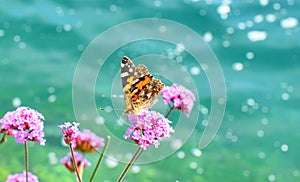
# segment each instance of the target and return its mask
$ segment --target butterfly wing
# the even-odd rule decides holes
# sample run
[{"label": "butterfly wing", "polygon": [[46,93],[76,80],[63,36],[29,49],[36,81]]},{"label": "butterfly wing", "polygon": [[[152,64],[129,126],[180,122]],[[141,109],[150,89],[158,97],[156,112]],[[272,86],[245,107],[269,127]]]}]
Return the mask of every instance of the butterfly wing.
[{"label": "butterfly wing", "polygon": [[[139,82],[135,84],[135,87],[139,90],[140,90],[139,96],[137,102],[136,101],[137,106],[134,105],[135,108],[141,107],[138,109],[142,110],[146,110],[153,106],[157,101],[157,97],[160,91],[164,86],[164,85],[161,81],[154,78],[150,73],[145,65],[144,65],[141,64],[136,67],[136,70],[139,74]],[[143,103],[144,104],[139,104],[139,103]]]},{"label": "butterfly wing", "polygon": [[121,77],[124,94],[125,101],[126,107],[124,113],[129,114],[129,113],[133,113],[132,96],[132,89],[133,81],[135,80],[136,76],[135,77],[136,72],[136,68],[131,59],[125,56],[124,56],[121,62]]},{"label": "butterfly wing", "polygon": [[129,58],[124,56],[121,63],[121,76],[124,94],[126,104],[126,108],[124,112],[128,114],[137,114],[141,112],[150,108],[157,100],[157,96],[160,91],[165,85],[159,80],[155,79],[150,73],[145,65],[139,64],[136,68],[133,63]]},{"label": "butterfly wing", "polygon": [[136,68],[132,61],[131,60],[131,59],[125,56],[124,56],[121,62],[121,75],[122,85],[124,89],[128,84],[130,85],[133,83],[131,83],[135,73],[136,73]]}]

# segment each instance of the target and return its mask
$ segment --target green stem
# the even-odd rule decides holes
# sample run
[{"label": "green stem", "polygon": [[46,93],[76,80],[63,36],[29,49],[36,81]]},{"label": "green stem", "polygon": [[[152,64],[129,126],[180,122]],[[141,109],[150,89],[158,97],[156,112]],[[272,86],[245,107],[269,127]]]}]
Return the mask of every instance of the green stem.
[{"label": "green stem", "polygon": [[169,108],[170,108],[168,112],[165,116],[165,118],[169,118],[168,117],[173,109],[174,109],[174,106],[169,106]]},{"label": "green stem", "polygon": [[102,152],[101,153],[98,161],[94,170],[90,179],[90,182],[92,182],[100,165],[102,161],[103,157],[104,156],[107,149],[108,145],[110,141],[110,136],[107,136],[107,139],[104,147]]},{"label": "green stem", "polygon": [[26,140],[24,144],[25,158],[25,170],[26,178],[26,182],[28,182],[28,169],[29,171],[28,162],[28,149]]},{"label": "green stem", "polygon": [[5,136],[7,135],[5,134],[4,133],[0,141],[0,144],[4,143],[6,140]]},{"label": "green stem", "polygon": [[130,168],[138,158],[142,152],[144,150],[140,147],[139,146],[136,152],[130,161],[127,165],[126,167],[118,179],[118,182],[122,182],[127,173]]},{"label": "green stem", "polygon": [[82,182],[80,176],[79,171],[78,173],[77,163],[74,153],[72,146],[72,143],[70,143],[69,146],[72,157],[73,165],[74,168],[79,182]]}]

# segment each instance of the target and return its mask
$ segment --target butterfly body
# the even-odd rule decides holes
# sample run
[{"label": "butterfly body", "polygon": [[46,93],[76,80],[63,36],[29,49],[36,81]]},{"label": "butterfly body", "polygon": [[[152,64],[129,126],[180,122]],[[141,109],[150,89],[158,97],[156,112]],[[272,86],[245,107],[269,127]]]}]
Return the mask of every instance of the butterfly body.
[{"label": "butterfly body", "polygon": [[154,78],[150,73],[145,65],[140,64],[136,67],[133,63],[128,57],[124,56],[121,62],[121,76],[123,89],[124,93],[126,108],[124,113],[129,114],[133,114],[137,115],[143,111],[148,109],[156,103],[158,95],[160,91],[165,85],[159,80]]}]

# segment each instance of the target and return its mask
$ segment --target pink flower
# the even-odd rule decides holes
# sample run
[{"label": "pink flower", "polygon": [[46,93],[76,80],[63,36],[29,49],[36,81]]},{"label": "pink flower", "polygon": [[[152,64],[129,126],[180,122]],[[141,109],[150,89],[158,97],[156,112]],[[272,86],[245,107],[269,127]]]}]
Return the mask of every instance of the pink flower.
[{"label": "pink flower", "polygon": [[73,148],[76,146],[76,141],[75,141],[77,136],[78,136],[79,131],[78,129],[79,123],[75,122],[71,123],[70,122],[66,122],[62,125],[57,126],[62,129],[60,130],[62,131],[65,143],[69,145],[71,144]]},{"label": "pink flower", "polygon": [[166,86],[159,92],[161,93],[165,103],[170,105],[173,107],[174,107],[179,110],[188,117],[194,105],[195,97],[193,93],[189,90],[183,86],[176,84],[171,85],[173,86]]},{"label": "pink flower", "polygon": [[78,132],[78,134],[76,138],[75,137],[76,142],[76,146],[74,149],[82,152],[83,153],[88,153],[86,152],[92,153],[94,152],[101,147],[104,146],[104,139],[100,137],[99,137],[95,134],[89,130],[85,129],[81,132]]},{"label": "pink flower", "polygon": [[20,143],[24,143],[26,141],[33,141],[38,142],[42,145],[45,145],[46,140],[42,137],[44,137],[43,127],[44,129],[43,119],[44,121],[44,116],[40,113],[39,112],[28,107],[20,107],[15,110],[16,111],[7,112],[4,117],[0,120],[1,128],[0,127],[0,132],[12,136],[16,137],[16,142]]},{"label": "pink flower", "polygon": [[[23,173],[19,174],[13,174],[9,175],[6,181],[7,182],[26,182],[26,173],[24,170]],[[28,172],[28,182],[37,182],[39,181],[37,176],[33,175],[32,173]]]},{"label": "pink flower", "polygon": [[[76,161],[77,168],[82,170],[81,168],[82,166],[80,165],[83,165],[83,169],[84,168],[91,165],[92,164],[81,155],[77,152],[74,152],[74,154]],[[74,172],[75,170],[73,166],[73,161],[71,153],[68,154],[68,155],[60,159],[60,162],[65,165],[65,166],[70,172]]]},{"label": "pink flower", "polygon": [[124,138],[127,139],[127,138],[133,141],[145,150],[150,146],[155,146],[156,148],[160,145],[159,140],[165,137],[169,137],[171,132],[174,132],[173,128],[170,125],[171,122],[162,115],[160,113],[153,111],[145,111],[138,115],[139,116],[132,115],[128,115],[128,117],[132,122],[133,125],[128,128],[126,134],[125,132]]}]

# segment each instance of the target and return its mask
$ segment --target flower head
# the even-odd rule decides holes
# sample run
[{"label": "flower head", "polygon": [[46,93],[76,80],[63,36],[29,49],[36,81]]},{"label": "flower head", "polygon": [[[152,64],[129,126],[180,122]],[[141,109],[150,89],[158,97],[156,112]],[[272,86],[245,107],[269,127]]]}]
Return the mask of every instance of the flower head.
[{"label": "flower head", "polygon": [[62,131],[65,143],[69,145],[71,144],[73,148],[76,146],[76,142],[75,140],[78,135],[79,131],[78,127],[79,125],[80,124],[76,122],[70,123],[71,122],[66,122],[62,125],[57,126],[62,129],[60,130]]},{"label": "flower head", "polygon": [[75,137],[76,142],[76,146],[74,149],[82,152],[83,153],[88,153],[86,152],[92,153],[94,152],[102,146],[104,146],[104,139],[100,137],[99,137],[94,133],[89,130],[85,129],[81,132],[78,132],[78,134],[76,138]]},{"label": "flower head", "polygon": [[45,145],[46,140],[42,137],[44,137],[44,133],[43,131],[44,125],[43,123],[44,117],[42,114],[35,110],[28,107],[20,107],[15,110],[16,111],[7,112],[4,116],[0,121],[1,126],[0,131],[1,132],[6,134],[12,136],[16,137],[16,142],[20,143],[24,143],[26,141],[33,141],[38,142],[42,145]]},{"label": "flower head", "polygon": [[[91,165],[91,163],[87,160],[80,154],[78,152],[74,152],[74,154],[76,161],[76,165],[79,170],[82,166],[84,168]],[[71,153],[68,154],[68,155],[60,159],[60,162],[65,165],[66,168],[71,172],[75,172],[75,168],[73,166],[73,161]],[[82,168],[81,170],[83,170]]]},{"label": "flower head", "polygon": [[177,109],[182,111],[182,113],[186,115],[188,117],[194,105],[195,97],[193,93],[182,85],[174,84],[171,86],[166,86],[162,89],[160,93],[161,93],[165,103],[168,104],[172,104],[173,107]]},{"label": "flower head", "polygon": [[145,150],[150,146],[154,146],[157,148],[159,144],[159,140],[165,137],[169,137],[171,132],[174,132],[173,128],[170,125],[171,122],[162,115],[160,113],[153,111],[145,111],[138,115],[139,116],[132,115],[128,115],[129,119],[131,120],[133,125],[128,128],[126,134],[125,132],[124,138],[127,139],[127,138],[133,141]]},{"label": "flower head", "polygon": [[[26,182],[26,173],[24,170],[23,173],[19,174],[13,174],[9,175],[6,181],[7,182]],[[28,182],[37,182],[39,181],[37,176],[33,175],[32,173],[28,172]]]}]

